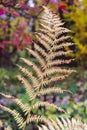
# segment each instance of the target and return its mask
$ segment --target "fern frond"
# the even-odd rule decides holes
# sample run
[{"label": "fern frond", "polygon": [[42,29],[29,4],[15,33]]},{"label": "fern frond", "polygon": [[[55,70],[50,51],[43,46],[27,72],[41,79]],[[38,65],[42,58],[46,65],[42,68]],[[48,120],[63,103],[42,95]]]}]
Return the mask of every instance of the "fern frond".
[{"label": "fern frond", "polygon": [[41,23],[40,24],[44,29],[48,30],[48,31],[53,33],[53,29],[52,29],[49,27]]},{"label": "fern frond", "polygon": [[[47,129],[45,130],[86,130],[87,128],[87,124],[83,123],[81,120],[77,120],[73,118],[71,120],[67,118],[66,119],[62,118],[58,119],[57,117],[57,121],[56,124],[58,127],[59,128],[55,128],[53,125],[49,125],[49,123],[46,127],[46,125],[42,125],[41,128],[39,125],[39,130],[43,130]],[[55,123],[55,122],[54,121],[54,123]],[[45,129],[44,129],[44,128],[45,128]]]},{"label": "fern frond", "polygon": [[[36,116],[30,116],[27,121],[26,123],[29,124],[27,123],[36,122],[38,123],[39,122],[47,124],[54,126],[55,127],[53,128],[58,128],[57,124],[53,121],[53,122],[49,119],[47,119],[47,118],[43,116],[39,116],[35,115]],[[58,130],[59,129],[57,129],[57,130]]]},{"label": "fern frond", "polygon": [[40,45],[35,44],[34,46],[37,51],[41,53],[39,54],[41,54],[45,57],[47,57],[47,54],[45,50],[44,50],[40,47],[38,46]]},{"label": "fern frond", "polygon": [[51,88],[46,88],[39,91],[38,96],[49,94],[54,93],[63,93],[64,91],[68,91],[66,90],[62,90],[61,88],[49,87]]},{"label": "fern frond", "polygon": [[11,99],[13,99],[16,98],[10,95],[7,95],[3,93],[0,92],[0,96],[1,95],[6,98]]},{"label": "fern frond", "polygon": [[[40,100],[40,96],[45,94],[56,93],[62,93],[67,90],[62,90],[59,88],[55,88],[54,84],[55,85],[57,81],[64,79],[70,75],[74,71],[67,68],[63,66],[57,67],[56,65],[68,64],[69,63],[72,61],[71,59],[67,60],[62,59],[63,55],[65,57],[73,51],[69,50],[66,50],[66,47],[71,46],[74,44],[69,42],[68,43],[70,36],[67,36],[67,33],[71,31],[67,29],[63,27],[62,28],[63,23],[59,18],[45,7],[42,7],[45,9],[45,13],[42,17],[42,23],[40,23],[40,28],[41,26],[40,32],[36,33],[37,43],[35,43],[34,50],[30,49],[27,49],[28,52],[32,55],[33,55],[36,60],[37,60],[38,64],[34,61],[29,60],[24,58],[21,58],[21,59],[26,66],[25,67],[21,66],[18,65],[19,68],[24,76],[20,76],[19,74],[18,78],[23,84],[29,97],[29,102],[31,106],[28,108],[27,104],[23,104],[21,100],[13,97],[9,95],[3,95],[2,93],[3,96],[8,98],[12,98],[22,111],[23,112],[24,120],[23,118],[19,112],[15,110],[12,110],[4,106],[0,105],[0,108],[10,113],[15,119],[20,129],[21,128],[23,129],[21,130],[25,130],[25,128],[28,123],[35,122],[41,122],[43,123],[52,125],[54,129],[59,130],[60,126],[54,121],[50,119],[43,116],[35,115],[33,115],[31,110],[34,108],[38,109],[40,105],[41,106],[44,106],[49,108],[52,107],[62,112],[66,112],[64,110],[57,106],[51,103],[42,101],[37,102],[37,98]],[[65,126],[65,123],[63,119],[62,121]],[[49,86],[51,85],[51,82],[53,87]],[[43,128],[47,128],[45,127],[43,126]],[[27,70],[26,68],[27,66]],[[28,69],[29,67],[29,71]]]},{"label": "fern frond", "polygon": [[18,114],[20,113],[15,110],[12,110],[0,104],[0,108],[3,110],[8,112],[13,116],[17,123],[19,128],[22,128],[23,126],[24,120],[20,114]]},{"label": "fern frond", "polygon": [[0,92],[0,96],[1,95],[6,98],[8,99],[12,99],[13,101],[14,102],[19,106],[24,113],[27,111],[28,111],[29,107],[28,104],[23,104],[21,100],[22,99],[15,98],[14,96],[8,95],[5,94]]},{"label": "fern frond", "polygon": [[45,34],[50,37],[50,38],[54,40],[54,34],[53,34],[50,32],[46,30],[40,28],[40,32]]},{"label": "fern frond", "polygon": [[48,130],[47,126],[43,125],[42,124],[40,128],[38,125],[39,130]]},{"label": "fern frond", "polygon": [[50,45],[45,42],[44,39],[40,38],[39,35],[40,34],[36,35],[37,38],[41,45],[45,47],[44,48],[48,51],[51,49]]},{"label": "fern frond", "polygon": [[54,27],[55,28],[57,28],[64,25],[64,23],[63,22],[59,22],[58,24],[58,19],[56,22],[54,19],[54,24],[55,22]]},{"label": "fern frond", "polygon": [[52,124],[54,124],[54,126],[55,130],[60,130],[59,127],[55,121],[51,119]]},{"label": "fern frond", "polygon": [[36,73],[39,79],[40,77],[42,80],[42,75],[41,71],[36,65],[36,64],[24,58],[21,58],[21,60],[29,66],[33,68]]},{"label": "fern frond", "polygon": [[69,64],[70,63],[75,59],[64,60],[60,60],[62,59],[58,60],[50,61],[48,64],[49,67],[57,65]]},{"label": "fern frond", "polygon": [[39,85],[39,83],[35,76],[33,76],[32,72],[30,72],[25,68],[19,65],[17,65],[19,68],[24,74],[25,75],[29,77],[29,78],[32,82],[34,88],[37,89],[38,85]]},{"label": "fern frond", "polygon": [[71,73],[76,71],[74,70],[68,69],[64,69],[62,68],[61,70],[61,67],[54,67],[56,68],[52,67],[50,69],[43,74],[45,78],[47,75],[51,75],[56,73],[61,74],[66,74]]},{"label": "fern frond", "polygon": [[61,42],[65,42],[63,41],[70,39],[68,38],[72,38],[69,36],[62,36],[62,37],[55,39],[54,45],[55,44],[60,43]]},{"label": "fern frond", "polygon": [[57,117],[57,124],[59,125],[60,129],[61,130],[65,129],[65,130],[69,129],[70,130],[87,130],[84,128],[87,128],[87,124],[82,123],[82,121],[81,120],[77,120],[73,118],[71,120],[67,118],[66,119],[62,118],[61,119],[60,121]]},{"label": "fern frond", "polygon": [[47,17],[46,19],[40,18],[40,22],[43,23],[44,22],[45,24],[45,22],[48,24],[53,24],[49,21],[51,20],[48,20],[46,21]]},{"label": "fern frond", "polygon": [[51,58],[51,60],[55,58],[56,57],[69,54],[74,51],[69,50],[65,52],[64,51],[60,51],[52,53],[51,53],[47,59],[50,60]]},{"label": "fern frond", "polygon": [[47,123],[47,121],[50,125],[50,120],[43,116],[33,115],[35,116],[29,116],[29,118],[27,118],[27,120],[23,123],[29,124],[27,123],[36,122],[38,123],[39,122]]},{"label": "fern frond", "polygon": [[70,32],[72,31],[68,29],[63,27],[58,26],[58,29],[57,27],[55,28],[54,29],[57,35],[57,32],[59,35],[59,32],[61,36],[61,33],[65,33]]},{"label": "fern frond", "polygon": [[21,98],[20,100],[17,98],[14,100],[16,103],[21,109],[24,113],[28,111],[29,107],[29,105],[27,104],[22,103]]},{"label": "fern frond", "polygon": [[[74,45],[74,43],[68,43],[70,42],[66,43],[61,43],[63,44],[53,46],[52,50],[53,49],[55,51],[62,48],[67,47]],[[55,41],[54,42],[55,44]]]},{"label": "fern frond", "polygon": [[30,83],[23,77],[19,75],[18,78],[24,85],[25,88],[28,95],[31,101],[32,100],[35,98],[35,93]]},{"label": "fern frond", "polygon": [[45,42],[49,43],[49,45],[52,45],[53,41],[50,37],[46,37],[48,36],[42,33],[38,33],[38,34],[42,40],[43,38]]},{"label": "fern frond", "polygon": [[46,64],[44,60],[38,53],[33,51],[33,50],[27,48],[28,52],[32,54],[38,61],[38,63],[39,61],[42,68],[46,68],[46,65],[44,64]]},{"label": "fern frond", "polygon": [[65,112],[64,113],[66,112],[61,108],[56,105],[55,105],[52,103],[41,101],[38,102],[30,107],[28,111],[30,113],[31,110],[35,108],[39,108],[41,106],[45,106],[47,108],[53,108],[61,112]]},{"label": "fern frond", "polygon": [[52,82],[59,81],[57,80],[62,80],[68,77],[71,73],[67,73],[69,74],[58,75],[60,76],[57,75],[48,80],[48,79],[44,81],[43,80],[42,86],[45,85],[50,84]]}]

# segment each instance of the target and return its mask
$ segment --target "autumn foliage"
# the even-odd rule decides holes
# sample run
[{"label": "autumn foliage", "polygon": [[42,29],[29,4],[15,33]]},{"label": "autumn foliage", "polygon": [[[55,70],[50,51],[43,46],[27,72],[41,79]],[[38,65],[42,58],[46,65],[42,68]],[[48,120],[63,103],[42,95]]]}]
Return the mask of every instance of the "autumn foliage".
[{"label": "autumn foliage", "polygon": [[[38,18],[38,16],[43,10],[42,5],[44,5],[50,7],[55,13],[59,13],[61,18],[64,19],[63,14],[65,13],[69,13],[67,7],[71,5],[74,5],[75,1],[76,0],[61,0],[61,2],[58,0],[41,0],[37,1],[27,0],[0,0],[0,55],[2,60],[0,62],[0,66],[2,66],[5,64],[7,64],[7,66],[11,65],[17,62],[19,58],[18,58],[20,54],[19,53],[18,51],[22,50],[27,47],[29,46],[33,46],[32,41],[32,36],[34,35],[31,33],[36,31],[36,23],[35,23]],[[15,56],[16,57],[14,61],[15,61],[14,63],[11,59]]]}]

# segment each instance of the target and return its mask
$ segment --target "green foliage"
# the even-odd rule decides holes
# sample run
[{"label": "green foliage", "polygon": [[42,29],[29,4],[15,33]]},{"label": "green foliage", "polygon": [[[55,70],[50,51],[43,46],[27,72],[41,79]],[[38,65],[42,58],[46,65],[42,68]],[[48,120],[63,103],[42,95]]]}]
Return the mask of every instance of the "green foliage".
[{"label": "green foliage", "polygon": [[[12,94],[16,94],[16,91],[19,90],[19,86],[18,88],[19,85],[17,81],[17,77],[16,77],[18,73],[18,68],[14,68],[8,69],[7,70],[3,68],[0,68],[0,91],[3,91],[4,93],[4,91],[8,93],[9,91],[13,90],[12,93]],[[14,87],[17,86],[16,88]]]},{"label": "green foliage", "polygon": [[60,116],[65,117],[75,117],[77,120],[77,118],[82,120],[82,121],[87,123],[87,97],[86,99],[87,95],[87,71],[80,67],[80,68],[77,69],[77,73],[78,72],[76,75],[74,74],[67,78],[67,80],[63,81],[62,86],[60,85],[62,84],[59,85],[60,87],[68,89],[72,92],[72,94],[64,95],[61,96],[62,100],[61,101],[62,107],[66,109],[67,113],[68,113],[67,116],[63,114],[63,115]]}]

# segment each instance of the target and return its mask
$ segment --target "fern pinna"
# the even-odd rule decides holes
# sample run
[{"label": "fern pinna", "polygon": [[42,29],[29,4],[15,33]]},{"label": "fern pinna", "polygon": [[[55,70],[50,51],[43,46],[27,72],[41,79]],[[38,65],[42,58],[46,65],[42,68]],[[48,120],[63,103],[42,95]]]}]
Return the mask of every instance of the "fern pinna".
[{"label": "fern pinna", "polygon": [[59,128],[57,129],[56,129],[51,125],[48,124],[48,126],[44,125],[39,126],[39,130],[87,130],[87,124],[84,123],[80,120],[79,119],[77,120],[73,118],[70,120],[69,118],[63,119],[65,118],[60,118],[59,120],[57,117],[57,123],[56,123]]},{"label": "fern pinna", "polygon": [[[61,26],[63,25],[63,24],[56,14],[55,14],[51,11],[45,7],[43,7],[44,9],[44,13],[41,18],[40,29],[40,31],[36,33],[35,34],[38,41],[39,42],[34,43],[35,50],[29,49],[28,47],[27,51],[34,57],[35,57],[38,62],[38,64],[36,64],[36,62],[23,58],[20,59],[24,62],[24,66],[22,66],[18,65],[19,69],[21,70],[23,74],[22,75],[18,75],[18,79],[22,82],[26,90],[26,92],[29,97],[28,99],[29,101],[27,104],[23,102],[21,100],[10,95],[6,95],[2,93],[0,93],[3,96],[10,99],[10,98],[14,100],[14,101],[19,107],[22,111],[22,114],[20,113],[16,110],[12,110],[2,105],[0,105],[0,108],[10,113],[15,119],[18,125],[19,129],[25,130],[26,125],[32,122],[41,122],[48,123],[52,125],[57,129],[58,127],[55,122],[46,117],[45,116],[45,115],[32,114],[32,112],[34,108],[38,110],[38,108],[44,106],[50,108],[54,108],[61,112],[64,112],[64,110],[56,105],[53,104],[46,101],[41,101],[41,96],[48,94],[55,93],[63,93],[65,90],[60,89],[55,86],[55,83],[59,80],[65,79],[67,77],[73,72],[74,72],[74,70],[68,69],[62,65],[67,64],[68,64],[73,60],[71,59],[67,59],[65,60],[59,57],[61,57],[65,56],[73,51],[64,49],[65,48],[73,45],[73,43],[69,42],[67,42],[70,37],[66,34],[71,31]],[[26,64],[26,68],[25,66]]]}]

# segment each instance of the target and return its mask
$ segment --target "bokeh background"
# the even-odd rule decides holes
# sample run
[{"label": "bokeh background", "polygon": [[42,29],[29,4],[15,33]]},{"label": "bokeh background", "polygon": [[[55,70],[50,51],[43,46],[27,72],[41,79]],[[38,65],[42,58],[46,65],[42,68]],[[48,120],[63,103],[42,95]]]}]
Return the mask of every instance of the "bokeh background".
[{"label": "bokeh background", "polygon": [[[74,53],[74,54],[70,56],[75,58],[75,62],[71,64],[70,65],[71,69],[73,67],[77,72],[61,82],[58,83],[58,87],[59,87],[70,90],[73,94],[68,94],[68,93],[60,95],[50,95],[50,97],[44,96],[46,97],[41,97],[45,100],[49,100],[49,102],[53,102],[57,104],[61,104],[62,107],[66,110],[68,114],[67,115],[63,115],[63,114],[60,116],[73,117],[78,118],[87,123],[87,0],[0,0],[0,92],[4,92],[6,94],[11,94],[15,96],[20,98],[26,102],[26,97],[24,88],[20,84],[18,80],[17,81],[17,76],[20,72],[16,65],[20,63],[20,57],[23,57],[34,60],[32,56],[28,54],[25,48],[28,47],[32,48],[34,51],[34,42],[35,38],[34,33],[35,32],[39,30],[39,14],[40,16],[43,10],[42,5],[46,6],[49,8],[61,18],[64,23],[64,26],[68,28],[73,31],[71,33],[73,42],[75,42],[75,46],[73,47]],[[6,126],[10,123],[13,127],[13,128],[17,130],[15,123],[15,121],[11,118],[9,114],[0,110],[0,119],[4,121]],[[13,102],[10,100],[8,100],[0,96],[0,103],[4,105],[6,105],[10,107],[15,108],[15,105],[11,103]],[[54,118],[55,114],[55,112],[52,108],[52,110],[47,112],[46,115],[50,117]],[[33,130],[32,126],[30,126],[30,130]]]}]

